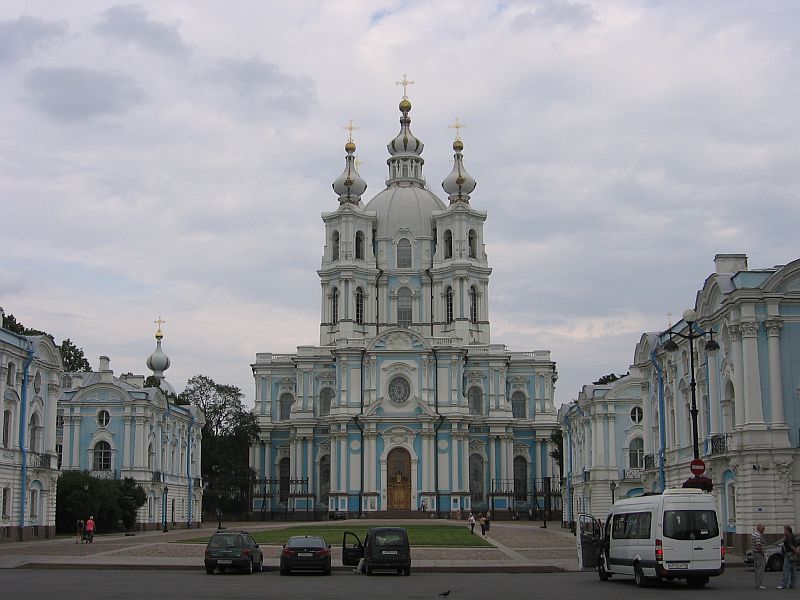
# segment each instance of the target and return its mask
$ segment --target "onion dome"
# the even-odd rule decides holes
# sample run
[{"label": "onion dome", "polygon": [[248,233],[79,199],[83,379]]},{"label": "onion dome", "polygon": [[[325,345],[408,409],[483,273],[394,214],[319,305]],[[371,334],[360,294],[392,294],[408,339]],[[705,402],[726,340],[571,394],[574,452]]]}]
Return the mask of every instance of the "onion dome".
[{"label": "onion dome", "polygon": [[345,145],[345,151],[347,152],[345,168],[341,175],[336,179],[332,185],[333,189],[339,196],[339,200],[340,204],[360,204],[361,200],[361,196],[367,188],[367,184],[356,170],[354,153],[357,148],[351,137]]},{"label": "onion dome", "polygon": [[448,195],[451,204],[458,202],[469,203],[470,194],[475,188],[477,184],[475,180],[466,171],[463,165],[463,157],[462,153],[463,147],[463,142],[457,137],[453,144],[453,150],[455,151],[453,168],[451,172],[444,180],[442,184],[443,189]]},{"label": "onion dome", "polygon": [[400,124],[400,131],[394,139],[389,142],[387,148],[391,156],[387,161],[389,168],[389,175],[386,183],[409,182],[424,186],[425,181],[421,171],[424,161],[421,157],[424,145],[419,139],[414,136],[410,129],[411,120],[409,116],[411,109],[410,101],[405,96],[398,105],[401,113]]},{"label": "onion dome", "polygon": [[154,376],[163,380],[164,376],[164,371],[168,369],[170,365],[170,359],[163,351],[161,347],[161,341],[163,337],[163,334],[160,326],[162,322],[159,316],[159,327],[155,335],[157,342],[157,346],[155,350],[147,359],[146,363],[148,368],[152,371]]}]

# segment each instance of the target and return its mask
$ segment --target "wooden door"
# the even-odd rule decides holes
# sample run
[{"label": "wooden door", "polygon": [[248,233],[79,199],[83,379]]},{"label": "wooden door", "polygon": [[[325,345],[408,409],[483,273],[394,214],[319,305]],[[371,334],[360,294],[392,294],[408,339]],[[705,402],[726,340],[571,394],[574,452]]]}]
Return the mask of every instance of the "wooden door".
[{"label": "wooden door", "polygon": [[387,474],[388,510],[411,510],[411,464],[409,452],[402,448],[395,448],[389,454],[387,460]]}]

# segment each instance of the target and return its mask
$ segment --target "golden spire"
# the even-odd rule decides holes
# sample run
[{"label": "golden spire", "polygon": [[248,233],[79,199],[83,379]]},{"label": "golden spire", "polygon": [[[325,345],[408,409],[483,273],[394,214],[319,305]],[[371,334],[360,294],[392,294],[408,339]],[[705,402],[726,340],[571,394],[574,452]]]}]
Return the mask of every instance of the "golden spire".
[{"label": "golden spire", "polygon": [[461,129],[465,128],[465,125],[461,124],[458,117],[456,117],[455,122],[447,127],[452,128],[456,130],[456,137],[455,139],[460,141],[461,139],[460,133]]},{"label": "golden spire", "polygon": [[402,81],[395,81],[396,85],[403,85],[403,93],[402,100],[408,100],[407,91],[407,86],[415,84],[415,82],[407,79],[407,74],[404,73]]},{"label": "golden spire", "polygon": [[348,124],[344,127],[343,128],[343,129],[348,131],[349,135],[348,142],[353,142],[353,131],[356,130],[360,129],[359,127],[355,126],[354,125],[352,120],[349,120]]},{"label": "golden spire", "polygon": [[163,338],[163,334],[161,330],[161,328],[162,324],[166,323],[166,321],[162,319],[161,315],[159,315],[158,318],[154,323],[158,325],[158,327],[157,331],[155,335],[156,339],[160,339],[159,340]]}]

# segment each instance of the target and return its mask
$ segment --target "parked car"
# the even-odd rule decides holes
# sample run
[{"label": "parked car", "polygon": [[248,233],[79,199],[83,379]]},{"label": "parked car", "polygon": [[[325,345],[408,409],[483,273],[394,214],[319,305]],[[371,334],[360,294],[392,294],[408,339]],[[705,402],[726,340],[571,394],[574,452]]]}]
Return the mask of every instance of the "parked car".
[{"label": "parked car", "polygon": [[280,558],[280,575],[287,575],[292,571],[300,570],[307,571],[320,571],[326,575],[331,575],[331,546],[321,536],[291,536],[283,546]]},{"label": "parked car", "polygon": [[220,573],[224,573],[227,569],[241,569],[249,573],[262,571],[263,562],[263,554],[255,540],[245,531],[218,531],[213,534],[208,543],[205,552],[205,566],[207,574],[213,574],[214,570],[218,569]]},{"label": "parked car", "polygon": [[[784,557],[782,553],[783,537],[780,540],[772,544],[765,546],[766,570],[769,571],[782,571]],[[748,550],[743,557],[744,562],[747,564],[753,564],[753,555],[752,550]]]},{"label": "parked car", "polygon": [[407,576],[411,574],[411,560],[410,547],[407,532],[404,528],[394,527],[377,527],[370,529],[367,533],[363,544],[357,535],[350,531],[343,532],[342,551],[342,561],[344,565],[357,566],[360,560],[364,558],[364,571],[368,576],[376,570],[394,570]]}]

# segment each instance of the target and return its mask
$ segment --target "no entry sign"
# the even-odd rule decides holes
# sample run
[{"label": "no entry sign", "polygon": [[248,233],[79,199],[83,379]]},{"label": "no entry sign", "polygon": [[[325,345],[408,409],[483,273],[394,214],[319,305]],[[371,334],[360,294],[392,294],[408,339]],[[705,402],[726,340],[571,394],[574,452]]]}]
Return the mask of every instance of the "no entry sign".
[{"label": "no entry sign", "polygon": [[690,464],[690,469],[693,475],[698,476],[702,475],[705,471],[706,467],[704,462],[700,459],[693,459]]}]

